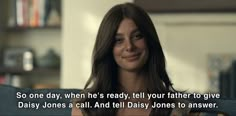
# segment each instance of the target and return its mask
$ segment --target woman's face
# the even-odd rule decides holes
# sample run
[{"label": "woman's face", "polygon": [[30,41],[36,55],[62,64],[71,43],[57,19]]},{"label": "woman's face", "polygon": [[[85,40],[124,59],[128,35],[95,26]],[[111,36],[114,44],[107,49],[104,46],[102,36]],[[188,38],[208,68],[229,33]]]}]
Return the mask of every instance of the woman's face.
[{"label": "woman's face", "polygon": [[113,55],[116,62],[118,66],[121,70],[130,71],[138,71],[143,67],[147,60],[148,56],[148,50],[145,39],[143,35],[139,30],[135,23],[130,19],[127,18],[123,19],[118,28],[117,32],[115,36],[115,43],[113,49]]}]

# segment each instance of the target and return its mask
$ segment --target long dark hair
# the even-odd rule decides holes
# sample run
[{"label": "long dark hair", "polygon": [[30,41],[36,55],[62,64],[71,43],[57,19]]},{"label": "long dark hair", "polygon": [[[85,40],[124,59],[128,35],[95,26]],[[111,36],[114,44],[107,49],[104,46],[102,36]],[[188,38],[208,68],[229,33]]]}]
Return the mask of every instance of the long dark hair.
[{"label": "long dark hair", "polygon": [[[123,3],[125,4],[120,4],[113,7],[109,10],[103,19],[100,25],[95,44],[93,51],[92,62],[92,70],[90,78],[86,84],[83,92],[98,93],[96,92],[105,93],[114,93],[118,92],[117,66],[117,65],[113,57],[112,51],[114,44],[115,39],[114,38],[120,23],[124,18],[128,18],[134,21],[141,33],[144,35],[148,49],[149,55],[146,63],[143,69],[146,75],[145,79],[147,87],[149,93],[162,93],[173,92],[172,89],[173,89],[172,84],[167,74],[166,70],[165,57],[157,34],[154,26],[150,18],[146,12],[141,8],[131,3]],[[105,115],[103,114],[110,115],[115,115],[117,109],[92,109],[86,108],[82,110],[89,115]],[[91,99],[87,98],[82,100],[83,102],[88,101],[92,103],[92,105],[96,101],[105,103],[106,102],[117,102],[117,99]],[[154,109],[151,114],[155,115],[158,111],[158,114],[166,114],[170,113],[170,109],[164,109],[166,110],[158,109]],[[160,101],[160,99],[151,99],[152,102],[156,101],[157,102],[171,102],[166,99]],[[90,88],[88,86],[92,84]]]}]

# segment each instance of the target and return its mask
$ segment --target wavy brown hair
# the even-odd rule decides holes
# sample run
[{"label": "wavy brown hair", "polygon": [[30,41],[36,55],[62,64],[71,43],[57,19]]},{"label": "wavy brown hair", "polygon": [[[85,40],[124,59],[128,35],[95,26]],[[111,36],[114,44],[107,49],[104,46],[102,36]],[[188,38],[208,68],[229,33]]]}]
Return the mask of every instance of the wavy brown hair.
[{"label": "wavy brown hair", "polygon": [[[166,71],[165,57],[157,34],[154,25],[151,20],[147,13],[141,8],[131,3],[125,3],[123,4],[119,4],[111,8],[107,13],[103,19],[100,25],[95,44],[93,51],[92,62],[92,71],[89,79],[86,84],[84,92],[97,93],[114,93],[118,92],[119,87],[117,73],[117,65],[113,57],[112,52],[115,40],[115,35],[119,26],[121,22],[124,18],[128,18],[134,21],[137,26],[139,30],[144,36],[148,47],[149,55],[146,63],[143,68],[143,71],[146,76],[145,81],[149,93],[162,93],[173,92],[172,84],[170,80]],[[85,114],[90,115],[115,115],[118,110],[113,108],[107,109],[100,108],[94,109],[84,108],[82,110]],[[93,99],[85,98],[79,102],[84,102],[89,101],[92,105],[96,102],[100,102],[104,103],[109,102],[118,102],[118,99]],[[153,109],[150,115],[168,115],[171,111],[171,109]],[[165,98],[163,99],[151,99],[151,102],[175,102],[169,99]],[[91,87],[87,86],[91,85]]]}]

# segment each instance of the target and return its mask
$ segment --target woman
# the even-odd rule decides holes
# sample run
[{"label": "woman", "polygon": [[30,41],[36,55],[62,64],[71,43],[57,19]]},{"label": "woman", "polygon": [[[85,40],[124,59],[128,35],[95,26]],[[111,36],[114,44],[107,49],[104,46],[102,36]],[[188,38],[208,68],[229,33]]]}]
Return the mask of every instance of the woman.
[{"label": "woman", "polygon": [[[125,92],[132,97],[132,93],[145,93],[145,97],[136,99],[138,98],[123,99],[119,98],[114,99],[101,99],[103,98],[91,99],[87,98],[78,100],[77,103],[90,102],[92,107],[96,102],[103,103],[118,103],[123,102],[126,104],[124,108],[116,108],[112,107],[106,108],[72,108],[72,115],[110,115],[108,116],[119,115],[121,116],[126,115],[157,115],[164,116],[176,114],[177,115],[185,115],[190,111],[187,109],[179,109],[175,107],[161,108],[154,108],[150,107],[155,103],[177,103],[178,99],[169,99],[165,97],[161,99],[147,98],[147,93],[153,93],[164,94],[169,92],[173,93],[175,92],[172,86],[172,84],[166,72],[165,59],[162,48],[160,44],[159,39],[154,26],[148,14],[141,8],[131,3],[127,3],[123,4],[120,4],[113,7],[109,10],[103,19],[98,32],[93,52],[92,71],[90,78],[85,87],[84,93],[102,93],[106,96],[107,93],[118,93]],[[151,104],[145,108],[128,108],[127,103],[129,102]],[[88,88],[89,84],[92,87]]]}]

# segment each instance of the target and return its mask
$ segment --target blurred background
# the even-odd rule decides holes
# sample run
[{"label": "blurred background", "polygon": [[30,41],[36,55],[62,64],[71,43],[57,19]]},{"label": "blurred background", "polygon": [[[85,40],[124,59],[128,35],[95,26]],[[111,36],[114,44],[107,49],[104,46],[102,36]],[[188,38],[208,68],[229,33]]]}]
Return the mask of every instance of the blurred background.
[{"label": "blurred background", "polygon": [[183,0],[175,1],[153,0],[123,0],[101,0],[97,1],[91,0],[0,0],[0,83],[11,85],[18,87],[43,88],[83,88],[90,74],[91,68],[91,56],[93,47],[100,22],[107,11],[113,6],[118,3],[131,2],[141,6],[148,12],[152,19],[156,28],[166,57],[167,65],[167,69],[174,86],[178,90],[185,90],[189,92],[207,93],[212,92],[216,93],[220,92],[222,96],[235,98],[236,94],[236,67],[236,45],[236,3],[231,0],[226,1],[222,0],[217,0],[213,3],[209,0],[205,0],[205,2],[196,2],[196,0]]}]

